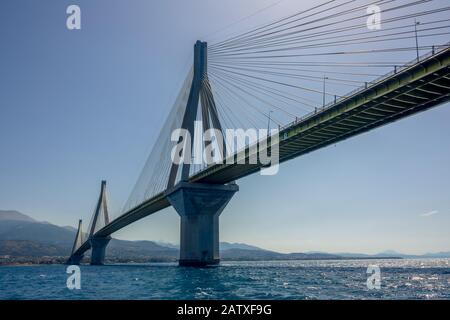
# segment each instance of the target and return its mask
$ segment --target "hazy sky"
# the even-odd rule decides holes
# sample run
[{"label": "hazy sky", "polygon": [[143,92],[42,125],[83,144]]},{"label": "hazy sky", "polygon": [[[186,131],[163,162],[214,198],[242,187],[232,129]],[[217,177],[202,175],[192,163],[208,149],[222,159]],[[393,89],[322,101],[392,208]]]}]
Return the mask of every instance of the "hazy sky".
[{"label": "hazy sky", "polygon": [[[276,1],[240,0],[89,1],[44,1],[2,0],[0,7],[0,209],[15,209],[39,219],[62,225],[75,225],[80,217],[88,223],[98,195],[101,179],[107,179],[112,210],[117,212],[126,200],[142,168],[190,64],[195,40],[222,36],[214,32]],[[238,181],[241,190],[221,215],[221,241],[243,242],[281,251],[377,252],[389,249],[411,253],[450,250],[450,107],[446,104],[434,109],[283,164],[278,175],[273,177],[252,176]],[[179,218],[173,209],[167,209],[130,226],[113,235],[122,239],[179,242]],[[254,18],[256,22],[279,17],[319,1],[287,0]],[[69,4],[79,4],[82,11],[82,31],[66,30],[66,9]]]}]

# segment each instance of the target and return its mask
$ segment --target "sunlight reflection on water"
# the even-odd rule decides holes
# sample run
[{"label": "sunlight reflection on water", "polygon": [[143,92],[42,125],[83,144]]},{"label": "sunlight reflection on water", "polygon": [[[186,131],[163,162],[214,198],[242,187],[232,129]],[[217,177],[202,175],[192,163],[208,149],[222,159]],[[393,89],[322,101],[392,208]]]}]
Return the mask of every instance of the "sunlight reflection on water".
[{"label": "sunlight reflection on water", "polygon": [[[259,262],[223,262],[220,267],[207,269],[180,268],[175,264],[118,265],[98,267],[92,266],[81,266],[82,289],[78,291],[71,291],[66,288],[67,275],[63,266],[0,267],[0,299],[450,299],[450,259],[430,259],[426,260],[358,260],[336,261],[281,261]],[[366,285],[367,277],[366,270],[369,265],[378,265],[381,269],[381,290],[368,290]]]}]

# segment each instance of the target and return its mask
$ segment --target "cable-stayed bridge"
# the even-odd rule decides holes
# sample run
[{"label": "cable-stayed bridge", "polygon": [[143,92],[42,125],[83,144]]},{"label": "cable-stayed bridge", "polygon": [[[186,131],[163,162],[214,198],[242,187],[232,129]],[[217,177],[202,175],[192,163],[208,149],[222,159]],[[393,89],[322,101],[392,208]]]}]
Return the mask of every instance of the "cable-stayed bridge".
[{"label": "cable-stayed bridge", "polygon": [[[102,182],[100,195],[87,234],[83,233],[81,220],[69,262],[76,265],[82,260],[86,251],[91,250],[91,264],[103,264],[107,245],[113,233],[141,219],[172,205],[181,217],[180,265],[213,265],[219,263],[219,216],[238,188],[234,181],[267,168],[267,163],[252,161],[262,153],[283,162],[448,102],[450,98],[450,60],[448,7],[442,6],[432,7],[429,0],[415,1],[390,0],[378,1],[344,1],[332,0],[228,38],[208,47],[207,43],[199,41],[195,44],[193,66],[187,76],[137,183],[121,213],[112,220],[109,215],[106,193],[106,182]],[[189,153],[191,158],[214,150],[215,162],[209,163],[173,162],[173,151],[175,145],[182,145],[181,154]],[[381,6],[383,16],[381,28],[367,29],[374,13],[365,10],[371,5]],[[228,129],[243,129],[240,133],[246,142],[242,148],[236,148],[232,141],[224,138]],[[173,132],[183,128],[195,141],[186,145],[186,137],[173,139]],[[247,137],[247,129],[266,129],[264,137]]]}]

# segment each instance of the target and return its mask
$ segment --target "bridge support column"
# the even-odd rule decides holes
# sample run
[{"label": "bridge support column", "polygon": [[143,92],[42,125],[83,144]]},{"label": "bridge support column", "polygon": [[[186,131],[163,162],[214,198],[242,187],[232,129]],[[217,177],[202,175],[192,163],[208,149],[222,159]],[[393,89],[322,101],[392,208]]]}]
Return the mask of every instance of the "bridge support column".
[{"label": "bridge support column", "polygon": [[84,254],[80,255],[72,255],[66,263],[68,265],[80,265],[81,262],[84,257]]},{"label": "bridge support column", "polygon": [[91,265],[103,265],[104,263],[106,251],[106,247],[110,241],[112,237],[100,238],[96,238],[94,237],[89,240],[91,245]]},{"label": "bridge support column", "polygon": [[168,192],[167,196],[171,204],[180,216],[181,220],[180,255],[179,266],[191,266],[202,267],[216,265],[220,263],[219,242],[219,217],[225,207],[239,188],[236,184],[224,185],[201,184],[180,182],[176,187]]}]

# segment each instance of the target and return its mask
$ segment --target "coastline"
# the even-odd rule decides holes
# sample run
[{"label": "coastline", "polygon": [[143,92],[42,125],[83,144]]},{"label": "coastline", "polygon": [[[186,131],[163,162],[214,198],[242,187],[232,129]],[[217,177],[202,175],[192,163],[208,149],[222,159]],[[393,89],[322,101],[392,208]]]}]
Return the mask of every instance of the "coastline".
[{"label": "coastline", "polygon": [[[365,260],[402,260],[405,258],[399,257],[360,257],[354,256],[356,257],[328,258],[295,259],[222,259],[222,262],[268,262],[291,261],[342,261]],[[54,265],[65,265],[68,257],[56,257],[52,260],[49,256],[44,259],[42,260],[37,259],[9,262],[0,260],[0,267],[7,266],[7,267],[16,266],[31,266]],[[177,260],[151,259],[107,259],[106,264],[114,265],[115,264],[127,265],[153,263],[177,263]],[[88,259],[81,264],[85,265],[89,264]],[[433,259],[431,258],[416,258],[419,259]]]}]

